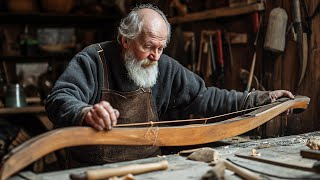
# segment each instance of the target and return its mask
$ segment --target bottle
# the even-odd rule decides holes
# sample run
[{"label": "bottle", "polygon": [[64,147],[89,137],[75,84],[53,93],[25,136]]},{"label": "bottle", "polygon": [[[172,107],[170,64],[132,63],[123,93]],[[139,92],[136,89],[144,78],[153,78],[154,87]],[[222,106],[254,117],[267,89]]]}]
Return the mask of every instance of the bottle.
[{"label": "bottle", "polygon": [[36,53],[38,46],[38,41],[30,35],[29,30],[27,24],[24,29],[24,33],[21,35],[19,40],[20,48],[21,55],[28,56],[36,54]]}]

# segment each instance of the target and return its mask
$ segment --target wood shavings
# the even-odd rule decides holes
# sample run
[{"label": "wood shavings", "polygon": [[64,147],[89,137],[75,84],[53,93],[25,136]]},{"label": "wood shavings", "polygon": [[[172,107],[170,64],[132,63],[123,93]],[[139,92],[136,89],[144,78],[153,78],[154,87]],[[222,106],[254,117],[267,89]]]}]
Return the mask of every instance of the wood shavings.
[{"label": "wood shavings", "polygon": [[256,149],[252,149],[251,152],[252,150],[252,154],[250,155],[255,156],[261,156],[261,153],[258,153]]},{"label": "wood shavings", "polygon": [[306,145],[307,146],[311,149],[314,150],[320,150],[320,138],[318,137],[316,138],[311,138],[307,140]]}]

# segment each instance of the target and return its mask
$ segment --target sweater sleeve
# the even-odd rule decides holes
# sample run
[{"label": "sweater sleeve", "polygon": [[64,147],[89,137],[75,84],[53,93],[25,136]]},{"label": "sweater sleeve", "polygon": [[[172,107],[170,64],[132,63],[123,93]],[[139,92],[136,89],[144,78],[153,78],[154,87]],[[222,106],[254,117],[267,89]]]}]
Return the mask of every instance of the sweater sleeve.
[{"label": "sweater sleeve", "polygon": [[45,106],[47,114],[49,118],[53,123],[56,127],[60,127],[76,125],[81,125],[84,117],[84,113],[87,112],[88,107],[89,107],[93,104],[100,98],[99,90],[99,67],[95,57],[88,54],[90,53],[83,51],[76,55],[70,62],[62,74],[55,83],[55,84],[47,98],[46,104]]}]

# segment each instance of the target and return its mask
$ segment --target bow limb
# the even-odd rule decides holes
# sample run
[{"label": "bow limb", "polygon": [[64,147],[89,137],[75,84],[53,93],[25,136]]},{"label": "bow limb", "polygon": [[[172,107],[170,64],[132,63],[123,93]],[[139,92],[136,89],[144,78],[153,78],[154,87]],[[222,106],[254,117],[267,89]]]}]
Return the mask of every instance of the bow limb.
[{"label": "bow limb", "polygon": [[163,127],[120,128],[115,128],[110,131],[96,131],[92,128],[88,127],[70,127],[53,130],[35,137],[17,147],[7,154],[2,161],[0,180],[6,179],[15,173],[47,154],[63,148],[75,146],[88,145],[143,145],[166,146],[181,146],[201,144],[217,141],[244,133],[253,129],[259,126],[280,114],[291,108],[296,109],[306,109],[310,101],[309,97],[297,97],[294,99],[281,102],[276,102],[262,108],[256,110],[244,115],[219,122],[210,124],[202,124],[181,126]]}]

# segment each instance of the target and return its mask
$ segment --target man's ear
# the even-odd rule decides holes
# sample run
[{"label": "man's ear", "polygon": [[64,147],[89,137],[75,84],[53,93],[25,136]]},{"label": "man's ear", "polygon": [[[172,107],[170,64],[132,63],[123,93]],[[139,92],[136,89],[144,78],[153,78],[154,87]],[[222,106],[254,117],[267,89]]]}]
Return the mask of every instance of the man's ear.
[{"label": "man's ear", "polygon": [[121,37],[121,41],[124,48],[128,48],[129,44],[128,46],[128,39],[124,37]]}]

